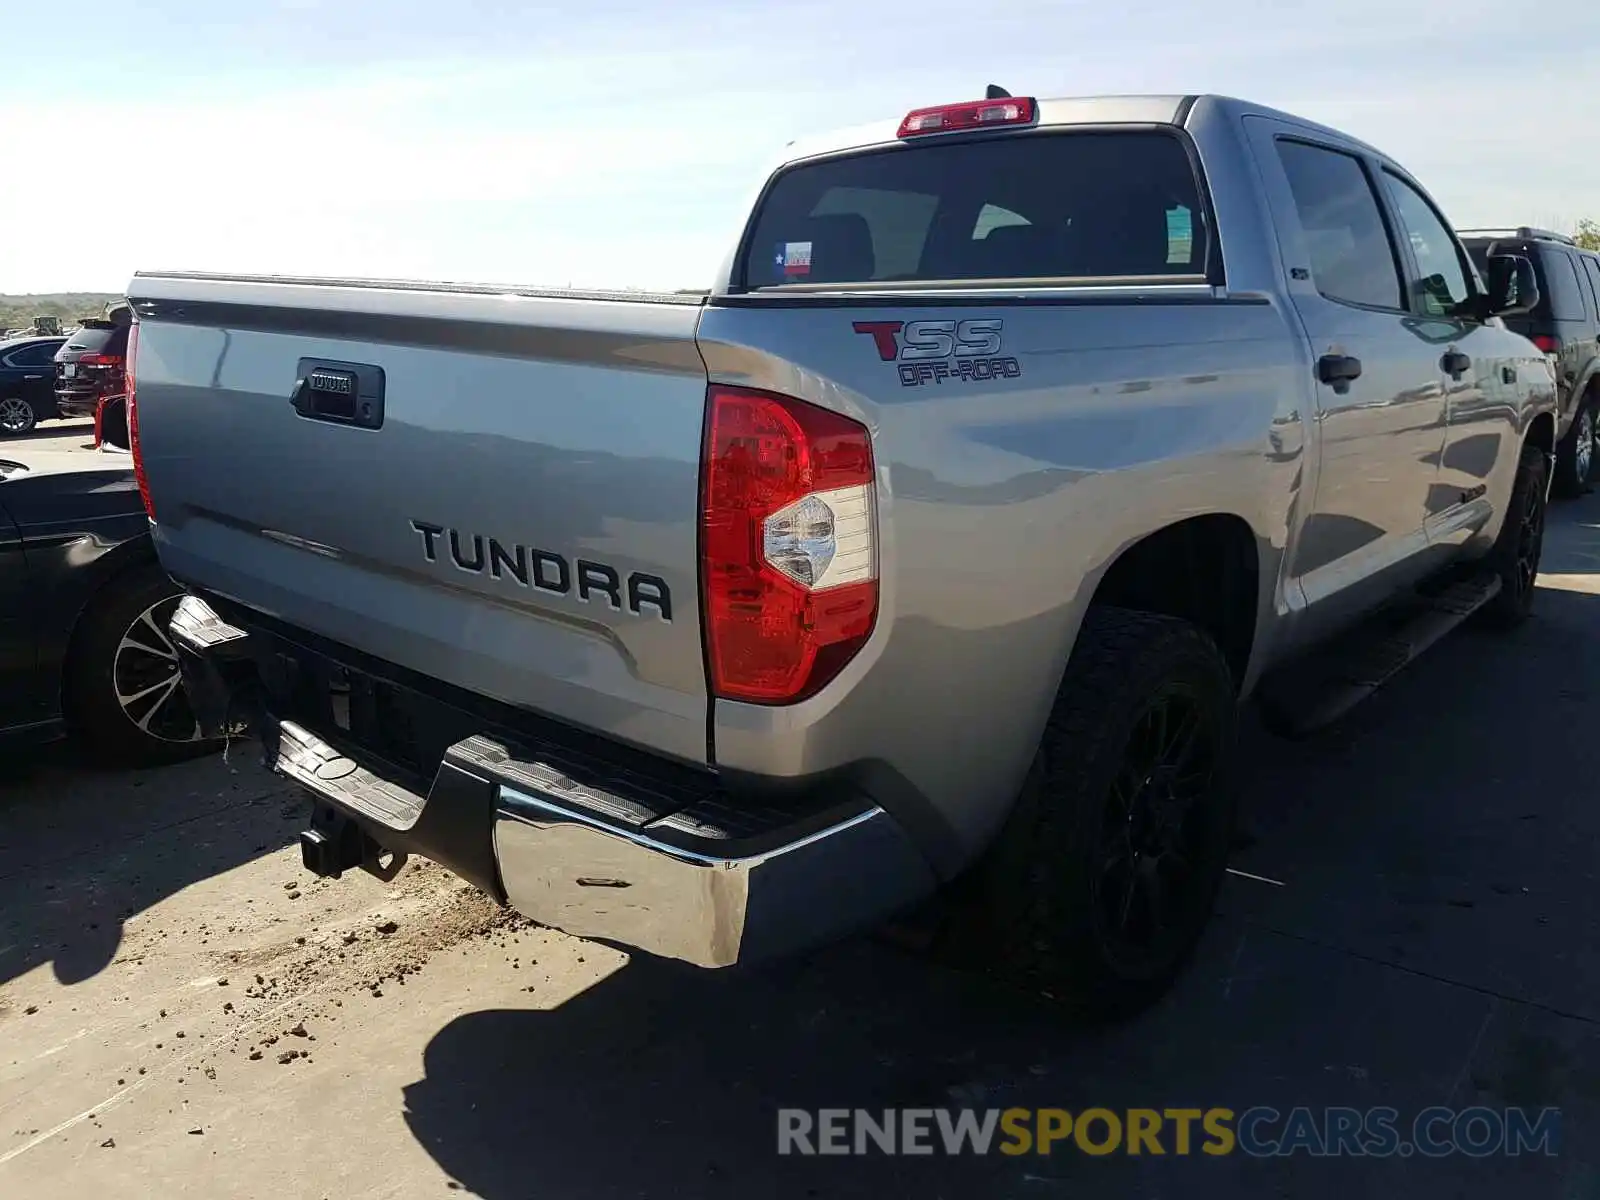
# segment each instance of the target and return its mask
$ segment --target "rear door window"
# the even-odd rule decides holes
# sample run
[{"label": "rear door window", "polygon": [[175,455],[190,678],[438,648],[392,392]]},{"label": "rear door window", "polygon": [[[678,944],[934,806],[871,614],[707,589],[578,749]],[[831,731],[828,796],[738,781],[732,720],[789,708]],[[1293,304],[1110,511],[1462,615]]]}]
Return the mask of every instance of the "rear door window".
[{"label": "rear door window", "polygon": [[756,213],[744,263],[745,286],[1001,280],[1071,280],[1128,277],[1203,277],[1210,244],[1194,168],[1178,135],[1161,131],[1010,134],[988,139],[903,145],[792,166],[777,177]]},{"label": "rear door window", "polygon": [[1551,315],[1554,319],[1564,321],[1583,321],[1587,319],[1586,309],[1582,296],[1573,257],[1561,250],[1546,245],[1541,251],[1544,281],[1547,286],[1547,297]]},{"label": "rear door window", "polygon": [[1589,254],[1583,254],[1578,257],[1582,263],[1584,271],[1590,285],[1592,298],[1595,302],[1595,316],[1600,319],[1600,260]]},{"label": "rear door window", "polygon": [[6,356],[6,361],[11,365],[17,367],[31,367],[52,364],[58,343],[48,343],[38,343],[18,349]]}]

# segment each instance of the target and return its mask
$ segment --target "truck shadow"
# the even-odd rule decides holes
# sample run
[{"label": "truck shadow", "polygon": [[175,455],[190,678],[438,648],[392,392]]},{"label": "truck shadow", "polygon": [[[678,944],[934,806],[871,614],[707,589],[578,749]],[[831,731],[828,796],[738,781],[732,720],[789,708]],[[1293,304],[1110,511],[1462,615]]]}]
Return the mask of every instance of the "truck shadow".
[{"label": "truck shadow", "polygon": [[[884,1110],[1130,1109],[1230,1109],[1387,1105],[1412,1115],[1437,1102],[1560,1105],[1566,1138],[1597,1127],[1594,1097],[1558,1081],[1600,1065],[1600,1048],[1587,1032],[1537,1026],[1475,1045],[1488,1003],[1483,996],[1222,921],[1191,976],[1168,1001],[1135,1022],[1096,1030],[1074,1027],[1045,1003],[865,942],[836,948],[791,971],[738,978],[687,975],[669,964],[639,961],[554,1010],[487,1010],[459,1017],[438,1033],[424,1051],[424,1077],[404,1090],[404,1116],[413,1136],[460,1188],[485,1200],[524,1200],[533,1195],[585,1200],[627,1196],[840,1197],[1162,1196],[1188,1194],[1347,1200],[1354,1171],[1392,1170],[1400,1165],[1199,1154],[1200,1133],[1182,1156],[1168,1126],[1163,1158],[1087,1155],[1068,1142],[1047,1154],[988,1153],[836,1156],[778,1153],[781,1110],[861,1109],[880,1120]],[[1571,1164],[1549,1159],[1473,1159],[1416,1163],[1406,1177],[1416,1195],[1552,1197]],[[1528,1044],[1544,1047],[1560,1068],[1532,1091],[1450,1094],[1447,1081],[1465,1054],[1475,1079],[1517,1079]],[[1352,1016],[1377,1010],[1389,1025]]]},{"label": "truck shadow", "polygon": [[10,758],[0,770],[0,985],[48,962],[61,984],[76,984],[96,975],[113,961],[122,942],[124,921],[192,884],[288,845],[303,820],[304,804],[288,805],[289,790],[254,766],[254,745],[234,746],[226,763],[220,755],[154,770],[112,771],[79,766],[72,745],[65,743]]},{"label": "truck shadow", "polygon": [[405,1090],[405,1117],[414,1136],[462,1186],[486,1200],[510,1200],[536,1194],[572,1198],[643,1195],[809,1197],[855,1194],[905,1195],[908,1177],[935,1179],[906,1160],[796,1158],[777,1154],[777,1112],[786,1107],[928,1108],[1019,1104],[1015,1080],[1042,1069],[1041,1046],[1060,1047],[1064,1035],[1045,1004],[997,992],[979,979],[930,968],[906,955],[860,942],[831,949],[802,964],[732,977],[700,974],[668,963],[641,959],[553,1011],[486,1011],[463,1016],[438,1033],[425,1052],[425,1078]]}]

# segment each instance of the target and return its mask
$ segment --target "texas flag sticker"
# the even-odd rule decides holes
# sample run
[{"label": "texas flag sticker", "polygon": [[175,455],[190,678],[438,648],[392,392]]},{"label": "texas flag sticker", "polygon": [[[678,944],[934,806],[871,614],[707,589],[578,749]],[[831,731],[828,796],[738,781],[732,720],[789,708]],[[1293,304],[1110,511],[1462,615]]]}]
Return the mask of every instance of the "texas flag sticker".
[{"label": "texas flag sticker", "polygon": [[775,265],[786,278],[802,277],[810,274],[812,261],[812,241],[779,243],[775,253]]}]

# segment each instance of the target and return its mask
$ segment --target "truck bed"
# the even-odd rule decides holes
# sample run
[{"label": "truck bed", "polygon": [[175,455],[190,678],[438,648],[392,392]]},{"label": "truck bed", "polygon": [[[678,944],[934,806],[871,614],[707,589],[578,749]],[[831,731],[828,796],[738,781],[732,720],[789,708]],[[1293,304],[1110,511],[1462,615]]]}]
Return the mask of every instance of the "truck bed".
[{"label": "truck bed", "polygon": [[244,275],[210,272],[167,270],[136,271],[135,279],[159,279],[208,283],[349,288],[359,288],[399,292],[422,292],[520,297],[533,299],[672,304],[699,306],[705,302],[707,294],[704,290],[688,289],[671,292],[660,292],[626,289],[567,289],[485,283],[275,275]]}]

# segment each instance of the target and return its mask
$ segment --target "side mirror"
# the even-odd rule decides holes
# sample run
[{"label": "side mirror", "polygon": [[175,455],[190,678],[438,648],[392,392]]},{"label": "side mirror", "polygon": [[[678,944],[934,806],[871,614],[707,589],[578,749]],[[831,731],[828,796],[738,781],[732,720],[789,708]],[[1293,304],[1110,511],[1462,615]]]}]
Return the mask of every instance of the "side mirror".
[{"label": "side mirror", "polygon": [[1540,303],[1540,290],[1532,262],[1527,257],[1510,255],[1493,255],[1488,258],[1488,271],[1486,304],[1487,316],[1510,316],[1528,314]]}]

